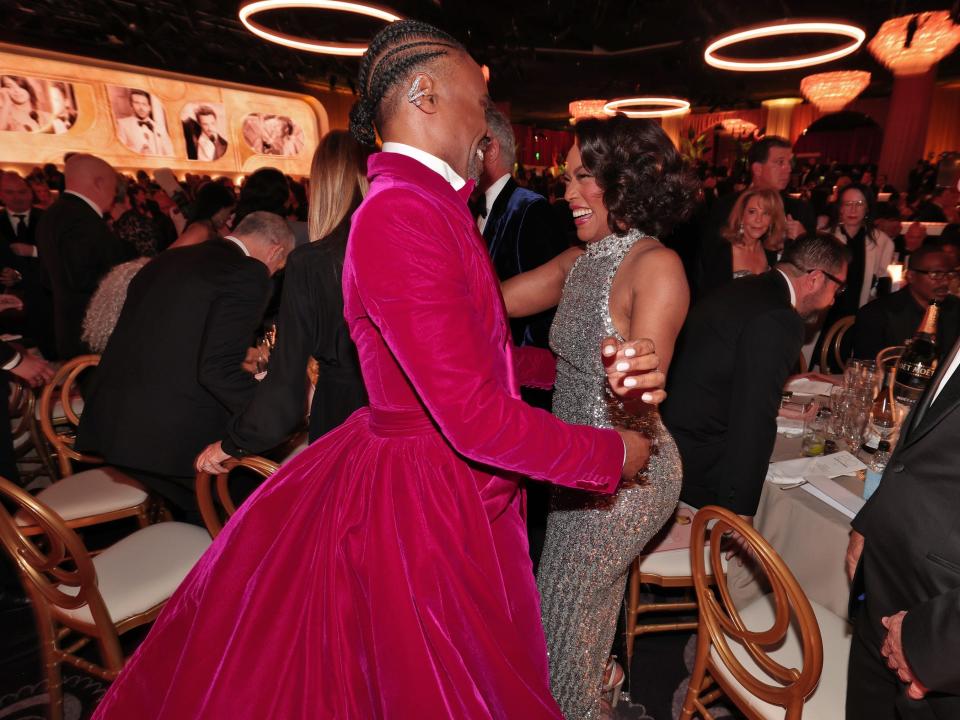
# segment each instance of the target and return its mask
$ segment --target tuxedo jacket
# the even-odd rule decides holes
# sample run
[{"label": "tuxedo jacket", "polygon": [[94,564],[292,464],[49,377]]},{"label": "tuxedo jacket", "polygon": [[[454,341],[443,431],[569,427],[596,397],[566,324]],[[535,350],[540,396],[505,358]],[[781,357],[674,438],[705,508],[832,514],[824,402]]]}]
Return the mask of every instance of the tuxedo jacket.
[{"label": "tuxedo jacket", "polygon": [[[914,299],[906,287],[896,292],[874,300],[858,310],[852,330],[854,358],[873,359],[881,349],[892,346],[902,345],[914,335],[923,319],[925,311]],[[960,335],[960,301],[949,295],[941,304],[937,327],[937,337],[941,358],[949,352]]]},{"label": "tuxedo jacket", "polygon": [[880,618],[907,610],[902,629],[902,642],[906,657],[917,678],[933,692],[926,701],[937,710],[936,717],[960,717],[960,516],[960,372],[954,373],[935,400],[931,402],[933,392],[950,365],[948,354],[915,409],[904,421],[901,437],[884,472],[878,489],[854,519],[852,526],[866,538],[858,572],[865,592],[864,612],[858,619],[858,633],[878,649],[886,633]]},{"label": "tuxedo jacket", "polygon": [[[568,248],[565,229],[545,197],[519,186],[510,178],[489,209],[483,233],[498,278],[503,281],[544,264]],[[510,322],[515,345],[532,345],[547,348],[549,332],[555,310],[549,310],[527,318],[514,318]]]},{"label": "tuxedo jacket", "polygon": [[36,245],[36,229],[40,219],[44,213],[43,209],[31,208],[28,212],[26,233],[22,239],[18,239],[9,215],[5,210],[0,210],[0,237],[4,246],[8,246],[10,243],[21,242]]},{"label": "tuxedo jacket", "polygon": [[140,154],[170,156],[174,155],[173,145],[169,135],[163,131],[155,120],[150,120],[153,128],[141,126],[135,116],[131,115],[117,120],[116,124],[118,136],[122,143],[132,151]]},{"label": "tuxedo jacket", "polygon": [[112,267],[133,257],[134,251],[113,235],[104,219],[80,197],[66,193],[44,213],[37,227],[37,243],[44,284],[52,294],[54,326],[57,353],[62,361],[90,351],[81,340],[83,318],[90,299],[102,278]]},{"label": "tuxedo jacket", "polygon": [[251,398],[258,382],[241,367],[268,299],[270,278],[265,265],[244,255],[238,246],[227,240],[214,240],[194,246],[169,250],[147,263],[132,279],[122,311],[86,395],[85,407],[78,433],[78,446],[101,454],[109,463],[166,476],[192,477],[194,459],[205,446],[221,438],[232,414],[239,412]]},{"label": "tuxedo jacket", "polygon": [[776,437],[776,421],[783,385],[799,357],[803,339],[803,322],[791,305],[787,281],[777,269],[762,274],[734,280],[694,306],[680,335],[668,377],[668,396],[662,408],[663,420],[677,442],[683,464],[682,500],[697,508],[713,503],[744,515],[754,516]]}]

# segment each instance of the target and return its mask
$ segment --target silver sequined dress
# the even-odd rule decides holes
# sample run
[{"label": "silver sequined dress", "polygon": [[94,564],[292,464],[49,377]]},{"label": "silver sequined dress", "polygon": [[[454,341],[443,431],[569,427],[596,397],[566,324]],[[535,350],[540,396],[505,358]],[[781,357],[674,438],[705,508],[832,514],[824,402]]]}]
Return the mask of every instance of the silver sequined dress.
[{"label": "silver sequined dress", "polygon": [[[555,487],[547,524],[546,540],[537,578],[542,601],[542,614],[549,652],[552,691],[568,720],[580,720],[601,717],[601,688],[606,661],[611,649],[630,563],[672,514],[680,494],[681,464],[675,443],[654,412],[646,419],[646,430],[657,442],[648,466],[646,483],[623,489],[614,497]],[[625,255],[644,234],[633,230],[625,236],[611,235],[589,246],[568,275],[550,334],[551,347],[558,356],[553,414],[567,422],[602,427],[612,427],[605,377],[599,349],[603,337],[617,335],[609,308],[611,283]]]}]

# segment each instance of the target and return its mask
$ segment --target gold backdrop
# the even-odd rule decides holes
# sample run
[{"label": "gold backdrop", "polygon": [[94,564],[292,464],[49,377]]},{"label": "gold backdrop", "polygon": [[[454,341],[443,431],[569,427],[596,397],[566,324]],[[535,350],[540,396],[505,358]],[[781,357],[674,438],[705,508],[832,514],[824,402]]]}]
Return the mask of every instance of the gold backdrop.
[{"label": "gold backdrop", "polygon": [[[307,95],[203,79],[0,43],[0,168],[26,170],[49,162],[62,165],[65,152],[87,152],[99,156],[121,171],[169,168],[181,177],[185,173],[237,176],[268,166],[299,177],[309,175],[312,154],[319,138],[331,128],[326,108],[318,99]],[[129,107],[121,107],[118,97],[127,98],[111,86],[146,91],[152,103],[152,122],[165,130],[170,140],[163,147],[173,155],[143,154],[127,147],[119,138],[118,121],[122,114],[130,114]],[[207,161],[187,159],[187,128],[181,123],[181,114],[199,103],[222,109],[224,117],[217,120],[220,138],[227,143],[219,158]],[[257,139],[257,133],[268,131],[284,135],[284,142],[266,143]],[[347,101],[335,93],[329,93],[337,116]]]}]

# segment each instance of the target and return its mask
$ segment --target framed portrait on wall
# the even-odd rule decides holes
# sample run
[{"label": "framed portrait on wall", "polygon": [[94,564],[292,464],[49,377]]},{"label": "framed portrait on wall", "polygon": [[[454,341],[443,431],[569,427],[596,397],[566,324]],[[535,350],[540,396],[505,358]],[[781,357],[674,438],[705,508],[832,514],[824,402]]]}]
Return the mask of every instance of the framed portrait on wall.
[{"label": "framed portrait on wall", "polygon": [[304,129],[287,116],[272,114],[252,113],[245,116],[242,125],[242,134],[244,141],[251,150],[258,154],[285,156],[289,157],[299,155],[303,148],[305,143]]},{"label": "framed portrait on wall", "polygon": [[227,122],[223,103],[196,101],[185,104],[181,110],[180,119],[185,139],[188,160],[215,161],[222,157],[228,149],[227,133]]},{"label": "framed portrait on wall", "polygon": [[119,140],[133,152],[143,155],[173,156],[174,152],[163,105],[159,98],[142,89],[112,85],[108,85],[107,89],[115,122],[116,133]]},{"label": "framed portrait on wall", "polygon": [[78,117],[77,104],[73,84],[66,82],[0,72],[0,131],[55,134],[65,133],[74,125]]}]

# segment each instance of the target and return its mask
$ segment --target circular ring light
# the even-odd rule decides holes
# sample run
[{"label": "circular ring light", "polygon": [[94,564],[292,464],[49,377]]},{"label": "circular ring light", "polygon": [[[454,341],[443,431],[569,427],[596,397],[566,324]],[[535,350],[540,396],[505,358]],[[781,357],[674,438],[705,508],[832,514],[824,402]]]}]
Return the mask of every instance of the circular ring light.
[{"label": "circular ring light", "polygon": [[[730,32],[712,41],[704,52],[704,59],[710,66],[733,71],[752,72],[773,71],[807,67],[839,59],[856,51],[866,39],[865,31],[857,26],[842,22],[814,20],[785,20],[780,22],[754,26]],[[798,34],[833,35],[848,38],[848,41],[830,49],[812,54],[754,60],[750,59],[739,59],[716,54],[719,49],[756,39]]]},{"label": "circular ring light", "polygon": [[[684,99],[665,97],[645,97],[624,98],[610,101],[603,106],[603,112],[610,116],[621,113],[630,118],[661,118],[682,115],[689,111],[690,103]],[[661,108],[648,110],[630,109],[622,108],[642,107]]]},{"label": "circular ring light", "polygon": [[367,45],[360,43],[344,43],[329,41],[316,41],[291,35],[270,29],[254,21],[252,17],[265,11],[287,9],[319,9],[344,12],[372,17],[390,23],[402,18],[390,11],[370,4],[340,0],[255,0],[242,6],[239,11],[239,19],[250,32],[266,40],[288,47],[315,53],[343,56],[360,56],[367,50]]}]

